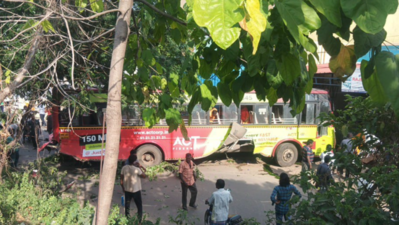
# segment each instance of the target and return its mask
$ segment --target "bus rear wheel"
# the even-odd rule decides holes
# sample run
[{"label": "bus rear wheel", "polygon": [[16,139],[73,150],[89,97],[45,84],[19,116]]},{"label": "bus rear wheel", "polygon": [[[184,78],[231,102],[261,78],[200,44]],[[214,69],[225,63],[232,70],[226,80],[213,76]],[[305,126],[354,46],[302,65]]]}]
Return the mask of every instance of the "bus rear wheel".
[{"label": "bus rear wheel", "polygon": [[149,144],[141,146],[137,149],[137,158],[142,166],[147,167],[149,167],[157,165],[161,163],[162,161],[162,155],[161,150],[157,147],[153,145],[147,145]]},{"label": "bus rear wheel", "polygon": [[294,144],[288,143],[284,143],[280,145],[279,145],[276,151],[276,153],[275,158],[278,165],[282,167],[287,167],[292,165],[297,161],[298,157],[298,151]]}]

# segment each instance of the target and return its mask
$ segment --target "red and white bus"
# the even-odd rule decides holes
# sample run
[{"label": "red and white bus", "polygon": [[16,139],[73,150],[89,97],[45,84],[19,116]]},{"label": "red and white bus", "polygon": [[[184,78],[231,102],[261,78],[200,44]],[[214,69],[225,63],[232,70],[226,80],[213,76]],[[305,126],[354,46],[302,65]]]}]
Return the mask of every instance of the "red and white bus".
[{"label": "red and white bus", "polygon": [[[327,145],[334,143],[334,129],[330,127],[323,127],[319,126],[318,116],[322,111],[327,113],[331,110],[327,91],[313,89],[312,93],[306,96],[306,105],[302,113],[293,117],[290,113],[291,108],[280,99],[273,107],[266,102],[259,102],[254,92],[246,93],[240,107],[233,104],[226,106],[219,100],[213,109],[207,112],[203,111],[198,104],[192,112],[192,121],[191,126],[186,126],[190,140],[186,141],[180,131],[169,133],[165,120],[161,120],[157,125],[150,129],[144,126],[144,122],[141,116],[141,110],[138,105],[124,106],[122,110],[122,125],[120,145],[119,160],[126,160],[132,150],[135,150],[141,163],[147,166],[159,164],[164,160],[173,160],[184,159],[186,153],[192,153],[194,158],[200,158],[208,156],[216,152],[236,152],[250,149],[255,154],[261,154],[267,157],[274,157],[280,166],[290,166],[297,161],[304,141],[312,138],[315,142],[313,148],[317,156],[325,150]],[[79,160],[100,160],[101,153],[103,110],[106,106],[106,96],[102,98],[97,96],[92,99],[97,108],[97,112],[73,117],[71,122],[67,109],[61,109],[53,106],[53,120],[54,134],[51,141],[58,146],[60,153],[72,156]],[[184,104],[179,106],[183,120],[187,125],[189,115]],[[241,148],[244,146],[252,146],[252,148]],[[106,143],[106,130],[104,139]]]}]

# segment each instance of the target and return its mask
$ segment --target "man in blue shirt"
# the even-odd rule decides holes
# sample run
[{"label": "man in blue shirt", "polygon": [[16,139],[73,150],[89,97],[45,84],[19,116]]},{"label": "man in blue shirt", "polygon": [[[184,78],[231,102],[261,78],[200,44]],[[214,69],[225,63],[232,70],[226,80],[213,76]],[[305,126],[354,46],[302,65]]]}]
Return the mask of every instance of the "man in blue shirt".
[{"label": "man in blue shirt", "polygon": [[213,193],[211,197],[207,200],[206,199],[206,203],[211,205],[213,206],[212,210],[211,225],[225,225],[228,218],[229,212],[229,205],[233,200],[230,191],[224,189],[225,185],[225,184],[224,180],[220,179],[218,179],[216,183],[216,187],[218,190]]},{"label": "man in blue shirt", "polygon": [[317,187],[320,187],[320,191],[323,192],[327,190],[329,185],[334,182],[334,180],[332,176],[331,171],[328,165],[328,164],[330,161],[330,157],[328,154],[324,159],[324,163],[320,164],[317,169],[317,173],[316,174],[318,178],[318,182],[316,184]]}]

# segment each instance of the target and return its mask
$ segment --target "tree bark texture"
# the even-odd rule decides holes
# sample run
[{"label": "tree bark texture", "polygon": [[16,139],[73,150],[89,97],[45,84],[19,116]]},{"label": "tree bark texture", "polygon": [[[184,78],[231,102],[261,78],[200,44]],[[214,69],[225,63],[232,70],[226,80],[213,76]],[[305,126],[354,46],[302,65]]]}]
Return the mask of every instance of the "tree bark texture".
[{"label": "tree bark texture", "polygon": [[133,4],[133,0],[120,0],[119,9],[121,13],[118,17],[116,24],[114,44],[111,63],[109,79],[108,98],[106,111],[107,137],[103,171],[100,177],[99,197],[96,215],[97,225],[104,225],[108,224],[108,220],[115,183],[116,174],[119,151],[122,116],[121,118],[121,92],[122,80],[124,61],[129,31],[129,27],[131,15],[131,11]]}]

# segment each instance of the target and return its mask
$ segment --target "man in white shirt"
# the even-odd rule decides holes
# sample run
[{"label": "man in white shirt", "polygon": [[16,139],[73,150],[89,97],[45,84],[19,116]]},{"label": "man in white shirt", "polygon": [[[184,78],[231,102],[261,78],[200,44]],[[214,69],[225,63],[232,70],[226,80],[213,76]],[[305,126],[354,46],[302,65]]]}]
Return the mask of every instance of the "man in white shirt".
[{"label": "man in white shirt", "polygon": [[121,178],[120,183],[125,194],[125,200],[126,198],[125,207],[125,213],[126,217],[130,218],[130,205],[132,198],[135,203],[138,210],[138,217],[141,224],[143,209],[142,211],[141,186],[141,179],[146,177],[145,173],[146,169],[139,164],[136,160],[137,160],[137,155],[129,155],[129,165],[124,166],[121,171]]},{"label": "man in white shirt", "polygon": [[41,105],[38,107],[39,111],[40,117],[42,124],[41,122],[41,126],[47,126],[46,122],[45,121],[45,106],[43,105]]},{"label": "man in white shirt", "polygon": [[225,185],[225,184],[224,180],[220,179],[218,179],[216,183],[216,187],[218,190],[213,193],[211,197],[207,200],[206,199],[206,204],[209,204],[213,206],[212,211],[211,221],[211,225],[225,225],[228,218],[229,212],[229,205],[233,200],[230,191],[224,189]]}]

